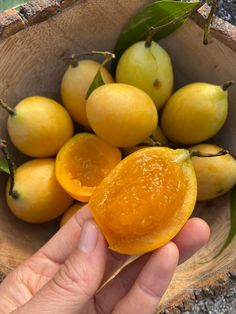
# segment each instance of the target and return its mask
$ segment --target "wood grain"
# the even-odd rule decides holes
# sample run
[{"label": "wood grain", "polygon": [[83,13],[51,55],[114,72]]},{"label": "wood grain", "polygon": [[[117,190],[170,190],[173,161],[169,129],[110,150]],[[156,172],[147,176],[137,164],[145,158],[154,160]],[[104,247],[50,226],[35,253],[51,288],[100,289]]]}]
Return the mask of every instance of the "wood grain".
[{"label": "wood grain", "polygon": [[[34,95],[44,95],[60,100],[59,88],[62,76],[67,66],[62,57],[68,54],[82,52],[94,49],[99,50],[113,50],[116,41],[120,31],[130,17],[150,0],[134,0],[130,1],[120,0],[88,0],[78,1],[71,7],[43,22],[25,29],[6,39],[0,43],[0,97],[12,106],[16,105],[18,101],[27,96]],[[224,196],[211,202],[198,204],[195,214],[204,218],[211,226],[212,235],[209,244],[190,260],[179,267],[171,284],[163,299],[161,307],[156,311],[166,313],[180,313],[189,307],[199,298],[218,293],[235,282],[236,262],[236,238],[222,255],[208,263],[202,264],[204,260],[212,258],[219,249],[227,235],[229,227],[229,207],[228,196]],[[173,61],[175,76],[175,89],[187,83],[197,81],[205,81],[220,84],[227,80],[236,80],[236,53],[219,40],[212,37],[208,46],[202,46],[202,29],[191,20],[176,32],[160,42],[167,50]],[[0,208],[0,272],[4,275],[37,250],[57,230],[57,222],[40,225],[29,225],[18,220],[7,209],[4,199],[6,177],[1,174],[0,195],[2,201]],[[230,102],[229,115],[225,126],[217,136],[215,140],[236,154],[235,134],[236,104],[236,88],[234,87],[229,91]],[[0,120],[0,135],[8,139],[6,129],[6,114],[1,111]],[[11,146],[12,152],[16,157],[18,165],[26,159]]]}]

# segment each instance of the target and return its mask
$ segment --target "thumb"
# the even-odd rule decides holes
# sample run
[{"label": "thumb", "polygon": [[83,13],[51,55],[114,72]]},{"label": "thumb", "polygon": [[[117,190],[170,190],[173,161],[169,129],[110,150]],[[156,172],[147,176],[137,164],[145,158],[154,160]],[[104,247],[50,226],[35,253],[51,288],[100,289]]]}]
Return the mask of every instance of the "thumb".
[{"label": "thumb", "polygon": [[88,305],[89,300],[93,297],[101,282],[103,277],[106,263],[106,243],[95,222],[91,220],[87,220],[82,227],[81,233],[78,245],[74,252],[69,257],[56,274],[53,279],[48,282],[24,307],[22,307],[19,313],[49,313],[71,314],[75,313],[77,314]]}]

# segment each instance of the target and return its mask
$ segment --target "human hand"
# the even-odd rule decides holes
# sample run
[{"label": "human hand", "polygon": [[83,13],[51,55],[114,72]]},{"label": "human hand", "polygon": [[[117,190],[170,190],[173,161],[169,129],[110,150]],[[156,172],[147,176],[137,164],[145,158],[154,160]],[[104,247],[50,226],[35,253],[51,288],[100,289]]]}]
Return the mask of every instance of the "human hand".
[{"label": "human hand", "polygon": [[210,234],[208,225],[202,220],[198,218],[191,218],[176,237],[170,242],[161,248],[146,254],[127,266],[113,279],[100,289],[101,284],[117,269],[126,261],[127,257],[107,250],[107,245],[101,233],[92,218],[87,206],[84,206],[40,250],[11,273],[7,277],[0,286],[0,314],[6,314],[10,313],[23,314],[31,313],[36,314],[83,314],[87,313],[92,314],[134,314],[149,313],[153,313],[157,307],[170,282],[178,263],[182,263],[192,255],[207,242]]}]

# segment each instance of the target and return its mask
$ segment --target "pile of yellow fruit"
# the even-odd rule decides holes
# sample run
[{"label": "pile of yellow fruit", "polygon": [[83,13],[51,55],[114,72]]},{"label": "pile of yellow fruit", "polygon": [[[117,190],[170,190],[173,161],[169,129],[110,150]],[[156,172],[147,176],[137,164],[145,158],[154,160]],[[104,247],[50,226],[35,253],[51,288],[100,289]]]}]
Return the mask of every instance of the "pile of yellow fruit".
[{"label": "pile of yellow fruit", "polygon": [[[231,155],[218,146],[205,143],[221,129],[226,119],[228,110],[227,89],[233,82],[228,82],[221,86],[201,82],[188,84],[172,94],[174,82],[172,64],[167,52],[158,44],[153,41],[148,45],[142,40],[128,48],[121,57],[117,65],[115,82],[107,69],[101,67],[101,75],[105,84],[97,88],[87,97],[89,88],[100,68],[100,64],[91,60],[73,61],[64,75],[61,85],[61,96],[64,107],[52,99],[39,96],[30,97],[22,100],[13,110],[3,103],[0,104],[9,111],[8,132],[12,142],[23,154],[36,158],[25,163],[16,169],[13,187],[9,179],[6,191],[6,198],[9,208],[19,218],[30,223],[42,223],[56,218],[65,213],[61,221],[61,226],[88,201],[91,212],[112,249],[122,253],[135,254],[147,252],[163,245],[176,235],[192,213],[197,200],[208,200],[228,192],[236,182],[236,161]],[[75,134],[72,120],[84,128],[83,132]]]}]

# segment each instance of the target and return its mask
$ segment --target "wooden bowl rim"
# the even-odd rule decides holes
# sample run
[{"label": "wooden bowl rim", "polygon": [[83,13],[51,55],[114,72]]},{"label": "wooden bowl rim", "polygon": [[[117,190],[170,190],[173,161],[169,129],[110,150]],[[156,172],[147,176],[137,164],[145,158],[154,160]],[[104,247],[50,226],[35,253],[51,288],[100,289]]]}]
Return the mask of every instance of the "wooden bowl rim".
[{"label": "wooden bowl rim", "polygon": [[174,298],[169,302],[163,304],[161,308],[163,309],[159,314],[179,314],[191,310],[194,305],[198,302],[206,298],[214,298],[222,294],[231,288],[236,285],[236,260],[226,266],[222,267],[221,271],[214,273],[214,278],[212,274],[206,274],[204,278],[201,278],[201,282],[190,289],[188,289],[180,293]]},{"label": "wooden bowl rim", "polygon": [[[53,0],[31,0],[30,2],[20,7],[19,12],[14,9],[9,9],[0,13],[0,42],[5,39],[11,36],[24,29],[44,21],[55,15],[60,13],[79,2],[81,0],[61,0],[57,1]],[[236,27],[228,22],[221,19],[222,18],[215,17],[211,30],[211,35],[216,38],[235,51],[236,51]],[[198,11],[193,14],[192,18],[198,25],[202,27],[207,16],[209,12],[210,7],[205,3]]]},{"label": "wooden bowl rim", "polygon": [[[19,12],[14,9],[9,9],[0,13],[0,42],[22,30],[44,21],[60,13],[79,2],[81,0],[61,0],[57,1],[51,0],[32,0],[20,8]],[[205,276],[200,285],[197,284],[193,287],[180,293],[168,303],[163,304],[162,314],[177,314],[188,310],[193,306],[195,302],[205,298],[217,296],[231,287],[236,284],[236,261],[235,261],[222,268],[218,273],[213,275],[211,274]],[[236,26],[233,25],[216,17],[211,31],[211,35],[236,52]],[[209,7],[206,3],[197,12],[193,14],[192,18],[198,25],[202,27],[209,11]],[[7,273],[11,270],[0,264],[0,283],[4,278],[6,273]]]}]

